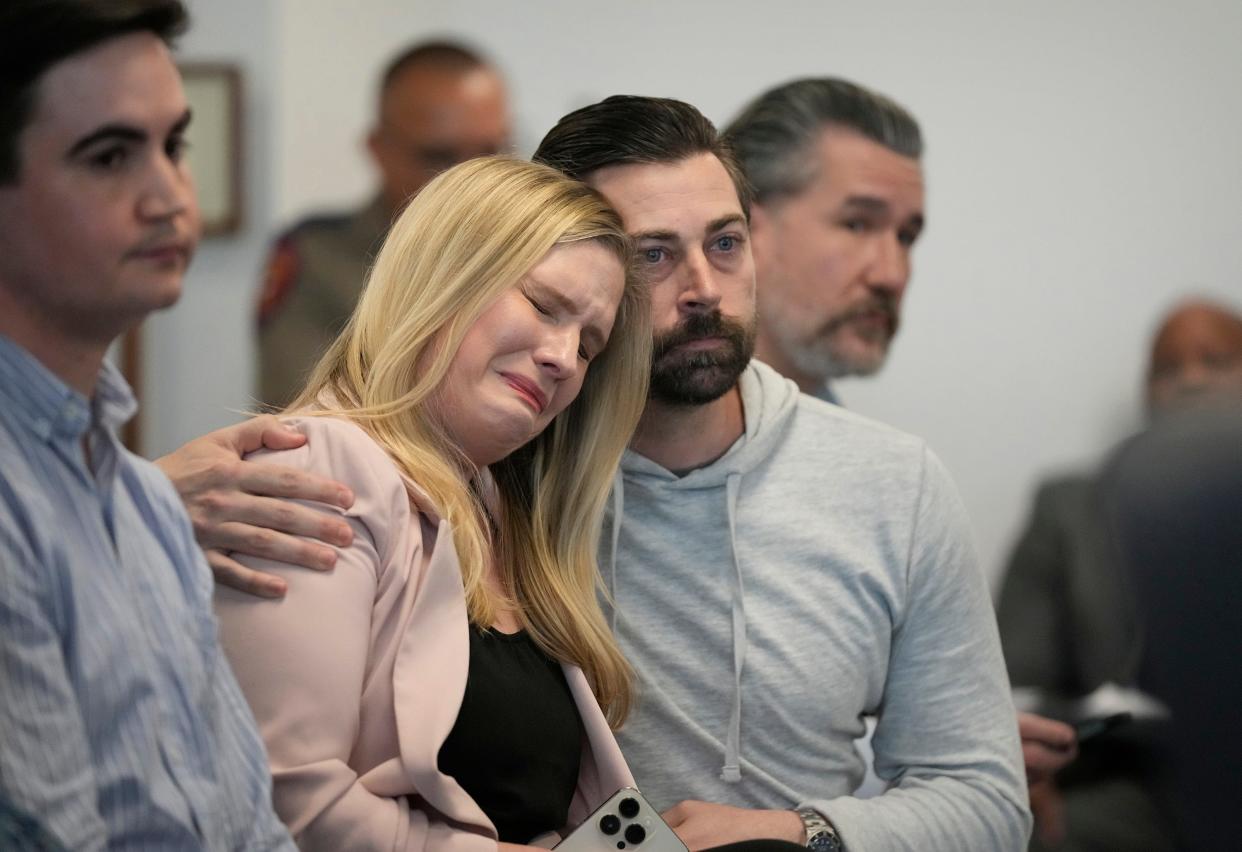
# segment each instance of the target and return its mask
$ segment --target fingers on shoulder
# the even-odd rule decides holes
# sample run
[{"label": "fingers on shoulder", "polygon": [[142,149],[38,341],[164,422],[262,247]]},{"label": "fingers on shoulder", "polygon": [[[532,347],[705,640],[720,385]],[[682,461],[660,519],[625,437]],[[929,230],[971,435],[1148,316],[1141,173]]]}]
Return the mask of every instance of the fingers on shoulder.
[{"label": "fingers on shoulder", "polygon": [[219,584],[253,595],[272,598],[282,597],[288,588],[283,578],[248,568],[220,551],[210,549],[206,554],[215,580]]}]

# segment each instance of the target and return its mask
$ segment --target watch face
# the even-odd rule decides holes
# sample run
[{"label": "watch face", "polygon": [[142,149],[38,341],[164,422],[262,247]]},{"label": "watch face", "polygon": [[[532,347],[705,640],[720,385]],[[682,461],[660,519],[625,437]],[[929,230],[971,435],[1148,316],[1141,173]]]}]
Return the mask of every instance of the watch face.
[{"label": "watch face", "polygon": [[842,852],[843,848],[839,838],[828,831],[820,831],[808,839],[807,848],[816,852]]}]

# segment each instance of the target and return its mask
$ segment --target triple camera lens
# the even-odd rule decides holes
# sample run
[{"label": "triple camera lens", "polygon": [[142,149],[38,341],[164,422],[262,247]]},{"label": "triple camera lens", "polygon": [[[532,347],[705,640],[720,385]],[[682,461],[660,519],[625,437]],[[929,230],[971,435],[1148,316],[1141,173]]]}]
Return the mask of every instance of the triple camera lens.
[{"label": "triple camera lens", "polygon": [[[622,825],[621,819],[616,814],[606,814],[599,820],[599,829],[605,836],[612,836],[620,832]],[[641,807],[635,798],[627,798],[621,799],[617,806],[620,815],[626,819],[632,819],[638,816]],[[638,845],[646,839],[646,832],[643,826],[633,822],[625,828],[624,835],[625,841],[632,845]],[[618,848],[624,848],[625,844],[618,841]]]}]

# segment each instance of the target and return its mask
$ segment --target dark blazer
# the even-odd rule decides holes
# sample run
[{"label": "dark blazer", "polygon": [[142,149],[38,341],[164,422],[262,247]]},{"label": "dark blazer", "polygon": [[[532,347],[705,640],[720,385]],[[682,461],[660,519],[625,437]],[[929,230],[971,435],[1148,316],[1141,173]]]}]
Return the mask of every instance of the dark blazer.
[{"label": "dark blazer", "polygon": [[1242,743],[1237,724],[1242,688],[1237,672],[1242,650],[1242,411],[1199,412],[1162,423],[1124,449],[1106,476],[1121,551],[1134,578],[1140,610],[1149,638],[1144,672],[1146,686],[1168,706],[1175,722],[1170,728],[1174,757],[1171,800],[1180,831],[1180,849],[1208,852],[1236,850],[1242,830],[1242,810],[1238,809],[1237,774],[1242,762]]},{"label": "dark blazer", "polygon": [[[1030,520],[1013,553],[999,603],[998,621],[1007,665],[1013,686],[1037,688],[1042,694],[1039,712],[1059,718],[1073,718],[1079,711],[1071,705],[1107,682],[1133,687],[1139,682],[1143,643],[1133,587],[1122,568],[1099,478],[1079,475],[1045,482],[1037,491]],[[1173,842],[1155,790],[1165,766],[1161,744],[1162,724],[1146,722],[1131,724],[1082,747],[1079,759],[1057,776],[1063,799],[1066,835],[1063,852],[1105,849],[1132,852],[1170,852]],[[1038,833],[1031,841],[1031,852],[1043,852]]]},{"label": "dark blazer", "polygon": [[1046,482],[1037,491],[1030,520],[1011,557],[999,601],[998,618],[1002,644],[1012,684],[1016,687],[1036,687],[1050,696],[1069,700],[1088,694],[1107,681],[1132,686],[1138,674],[1140,639],[1133,594],[1119,567],[1095,476],[1070,476]]}]

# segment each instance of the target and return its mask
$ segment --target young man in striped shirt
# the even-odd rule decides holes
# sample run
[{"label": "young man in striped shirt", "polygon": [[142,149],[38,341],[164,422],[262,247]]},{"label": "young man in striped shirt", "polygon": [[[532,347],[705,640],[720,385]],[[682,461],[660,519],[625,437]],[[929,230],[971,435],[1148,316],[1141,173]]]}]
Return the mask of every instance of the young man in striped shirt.
[{"label": "young man in striped shirt", "polygon": [[133,394],[104,356],[111,342],[150,312],[174,304],[199,231],[194,190],[181,156],[190,112],[167,45],[185,27],[186,13],[179,0],[6,0],[0,12],[0,203],[0,797],[43,822],[49,834],[67,849],[292,849],[292,842],[270,807],[270,780],[262,743],[216,639],[210,573],[176,493],[158,470],[121,447],[116,430],[137,408]]}]

